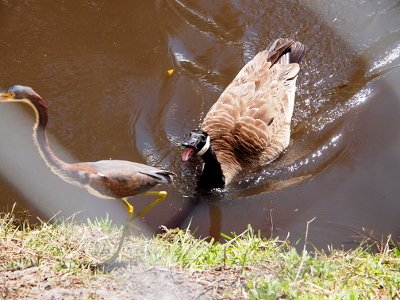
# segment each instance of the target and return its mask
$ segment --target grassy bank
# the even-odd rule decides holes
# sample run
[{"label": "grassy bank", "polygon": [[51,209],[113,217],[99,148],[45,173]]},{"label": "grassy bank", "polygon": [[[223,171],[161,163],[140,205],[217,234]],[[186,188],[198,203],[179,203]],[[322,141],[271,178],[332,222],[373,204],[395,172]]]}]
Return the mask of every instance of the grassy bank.
[{"label": "grassy bank", "polygon": [[174,294],[176,299],[400,299],[400,245],[393,245],[390,241],[380,246],[378,253],[372,253],[367,243],[351,251],[332,250],[328,252],[314,251],[310,253],[304,250],[300,252],[286,241],[263,239],[250,228],[238,235],[225,235],[227,242],[223,244],[195,239],[188,230],[170,230],[165,228],[165,234],[150,239],[140,236],[132,236],[126,242],[124,251],[133,258],[125,258],[112,270],[104,270],[104,261],[111,256],[119,241],[120,231],[107,220],[79,225],[67,221],[57,224],[43,223],[36,228],[31,228],[9,213],[0,218],[0,295],[5,299],[19,299],[27,296],[31,299],[51,299],[51,295],[59,293],[69,296],[64,299],[106,299],[117,295],[122,299],[152,299],[157,290],[163,289],[164,295]]}]

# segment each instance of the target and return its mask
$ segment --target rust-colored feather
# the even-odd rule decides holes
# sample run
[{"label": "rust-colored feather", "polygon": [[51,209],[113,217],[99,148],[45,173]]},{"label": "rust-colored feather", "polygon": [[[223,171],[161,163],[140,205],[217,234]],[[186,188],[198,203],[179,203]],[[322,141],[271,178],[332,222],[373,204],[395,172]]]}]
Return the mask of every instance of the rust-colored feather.
[{"label": "rust-colored feather", "polygon": [[166,171],[150,166],[128,161],[114,160],[101,160],[103,161],[78,163],[70,165],[68,177],[70,178],[71,183],[75,184],[87,189],[91,193],[102,198],[119,198],[133,196],[142,193],[159,184],[172,182],[172,172]]}]

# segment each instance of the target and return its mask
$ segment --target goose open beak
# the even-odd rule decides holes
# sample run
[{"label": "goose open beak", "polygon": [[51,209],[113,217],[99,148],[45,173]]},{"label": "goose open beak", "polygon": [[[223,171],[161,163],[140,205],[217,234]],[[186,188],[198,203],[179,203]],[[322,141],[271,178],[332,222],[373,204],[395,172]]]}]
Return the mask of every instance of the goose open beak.
[{"label": "goose open beak", "polygon": [[196,149],[190,146],[186,146],[185,152],[183,153],[182,157],[182,161],[185,162],[192,156],[193,156],[196,151]]}]

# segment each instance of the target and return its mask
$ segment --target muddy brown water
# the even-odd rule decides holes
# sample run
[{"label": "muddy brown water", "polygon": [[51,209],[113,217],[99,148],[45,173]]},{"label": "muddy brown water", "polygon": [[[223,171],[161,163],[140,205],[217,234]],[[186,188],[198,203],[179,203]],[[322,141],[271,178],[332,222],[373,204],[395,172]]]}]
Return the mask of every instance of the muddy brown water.
[{"label": "muddy brown water", "polygon": [[[278,236],[296,241],[305,231],[307,221],[316,218],[310,225],[308,239],[318,247],[351,247],[359,238],[357,232],[380,238],[389,234],[398,240],[400,235],[400,37],[400,1],[390,1],[249,1],[172,0],[100,1],[4,1],[0,1],[0,85],[1,91],[15,84],[30,85],[48,102],[50,117],[48,129],[53,151],[61,158],[69,162],[123,159],[144,163],[173,171],[178,175],[174,184],[156,189],[169,191],[166,200],[146,214],[139,225],[143,232],[156,233],[160,225],[196,229],[196,236],[220,238],[220,233],[243,232],[249,224],[265,236]],[[244,64],[277,37],[291,37],[305,44],[308,50],[299,76],[296,103],[293,119],[291,144],[282,157],[264,168],[238,177],[234,186],[223,192],[205,193],[196,190],[196,164],[180,162],[182,150],[180,143],[192,129],[197,129],[206,112]],[[119,201],[99,199],[61,180],[48,171],[34,146],[31,135],[34,118],[31,108],[24,104],[2,103],[0,107],[0,206],[7,210],[16,202],[18,210],[27,209],[33,218],[70,217],[81,220],[109,217],[117,224],[123,224],[126,211]],[[150,200],[147,195],[129,198],[137,211]],[[171,77],[166,74],[169,69],[175,69]]]}]

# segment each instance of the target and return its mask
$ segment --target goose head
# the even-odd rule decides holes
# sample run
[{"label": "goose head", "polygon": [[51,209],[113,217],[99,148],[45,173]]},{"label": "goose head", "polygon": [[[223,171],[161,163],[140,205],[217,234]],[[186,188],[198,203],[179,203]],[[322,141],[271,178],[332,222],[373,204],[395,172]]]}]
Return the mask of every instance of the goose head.
[{"label": "goose head", "polygon": [[190,133],[189,138],[188,140],[182,143],[182,146],[186,147],[186,149],[182,156],[182,161],[186,161],[191,157],[195,155],[201,156],[205,154],[210,148],[210,139],[209,135],[205,132],[201,130],[195,130]]}]

